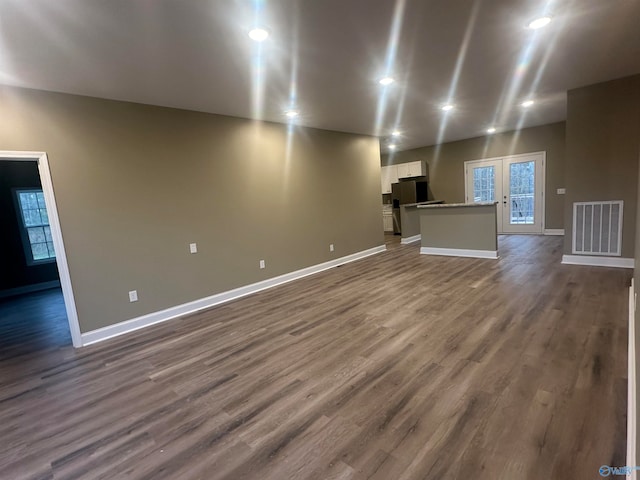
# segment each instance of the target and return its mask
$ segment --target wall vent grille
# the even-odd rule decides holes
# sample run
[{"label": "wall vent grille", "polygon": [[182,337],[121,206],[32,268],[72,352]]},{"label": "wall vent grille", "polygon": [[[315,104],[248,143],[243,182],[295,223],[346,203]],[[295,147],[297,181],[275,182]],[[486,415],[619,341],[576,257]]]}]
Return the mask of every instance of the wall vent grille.
[{"label": "wall vent grille", "polygon": [[573,229],[572,250],[573,254],[581,254],[615,256],[621,256],[621,240],[623,217],[623,201],[602,201],[598,202],[574,202],[573,207]]}]

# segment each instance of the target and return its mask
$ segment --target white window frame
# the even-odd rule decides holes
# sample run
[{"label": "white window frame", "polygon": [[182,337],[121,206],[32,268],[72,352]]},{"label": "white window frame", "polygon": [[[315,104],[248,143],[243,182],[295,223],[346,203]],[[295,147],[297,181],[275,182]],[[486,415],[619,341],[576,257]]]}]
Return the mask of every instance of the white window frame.
[{"label": "white window frame", "polygon": [[[32,246],[28,230],[30,227],[25,224],[23,209],[19,197],[20,193],[42,193],[44,196],[44,192],[42,188],[22,187],[12,189],[16,212],[18,219],[20,234],[25,255],[25,259],[28,266],[34,266],[44,264],[52,263],[56,262],[55,250],[53,256],[42,259],[34,259],[33,255]],[[49,223],[37,226],[47,226],[51,228],[50,221]]]}]

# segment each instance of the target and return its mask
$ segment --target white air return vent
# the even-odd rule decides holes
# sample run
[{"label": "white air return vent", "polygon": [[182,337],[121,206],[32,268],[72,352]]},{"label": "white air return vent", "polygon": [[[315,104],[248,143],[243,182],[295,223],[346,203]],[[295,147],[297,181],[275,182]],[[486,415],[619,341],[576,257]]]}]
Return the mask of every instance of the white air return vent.
[{"label": "white air return vent", "polygon": [[623,201],[602,201],[600,202],[574,202],[573,207],[573,239],[572,250],[573,254],[621,256],[621,238],[623,218]]}]

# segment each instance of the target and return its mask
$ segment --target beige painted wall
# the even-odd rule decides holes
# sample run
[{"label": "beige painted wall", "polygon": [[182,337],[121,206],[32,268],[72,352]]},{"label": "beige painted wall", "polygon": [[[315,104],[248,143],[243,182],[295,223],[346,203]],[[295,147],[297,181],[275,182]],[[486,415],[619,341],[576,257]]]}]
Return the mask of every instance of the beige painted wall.
[{"label": "beige painted wall", "polygon": [[419,148],[382,156],[382,166],[419,160],[426,160],[428,165],[430,189],[434,199],[443,200],[448,203],[464,202],[464,162],[466,161],[541,151],[546,151],[546,189],[547,194],[545,210],[546,222],[545,229],[564,229],[564,196],[556,193],[557,188],[564,187],[565,129],[565,123],[561,122],[537,127],[527,128],[517,132],[507,132],[443,144],[438,147],[434,146]]},{"label": "beige painted wall", "polygon": [[[377,138],[296,127],[287,156],[287,128],[281,125],[187,111],[0,86],[0,150],[47,151],[82,332],[84,332],[384,244],[380,208],[380,158]],[[139,303],[129,303],[127,291],[138,289]],[[199,253],[191,256],[188,243],[197,241]],[[266,259],[266,270],[258,269],[259,259]],[[329,243],[335,243],[335,252],[329,253]]]},{"label": "beige painted wall", "polygon": [[640,148],[640,75],[637,75],[573,90],[568,93],[567,122],[567,150],[566,163],[567,195],[565,207],[565,254],[571,254],[572,220],[573,216],[572,205],[576,201],[624,200],[622,247],[622,256],[632,258],[634,254],[638,166],[638,152]]},{"label": "beige painted wall", "polygon": [[[640,151],[638,157],[639,169],[637,183],[638,187],[637,190],[638,192],[636,204],[636,217],[635,248],[634,289],[636,295],[640,288]],[[635,364],[636,400],[638,394],[638,386],[640,386],[640,316],[635,309],[633,320],[634,320],[635,336],[634,340],[635,346]],[[636,458],[640,460],[640,442],[636,442]],[[640,432],[640,417],[636,414],[636,432]],[[638,412],[638,406],[636,401],[636,409]],[[637,134],[640,138],[640,129]]]},{"label": "beige painted wall", "polygon": [[[640,149],[639,147],[638,158],[638,167],[637,189],[636,212],[635,249],[634,247],[635,258],[634,279],[634,288],[636,295],[640,290]],[[640,317],[636,308],[633,319],[634,319],[635,335],[634,342],[635,342],[636,394],[637,395],[640,382]],[[640,442],[636,442],[636,458],[640,459]],[[636,417],[636,431],[640,433],[640,417]],[[638,138],[640,138],[640,125],[638,131]],[[638,409],[637,401],[636,403],[636,409]]]}]

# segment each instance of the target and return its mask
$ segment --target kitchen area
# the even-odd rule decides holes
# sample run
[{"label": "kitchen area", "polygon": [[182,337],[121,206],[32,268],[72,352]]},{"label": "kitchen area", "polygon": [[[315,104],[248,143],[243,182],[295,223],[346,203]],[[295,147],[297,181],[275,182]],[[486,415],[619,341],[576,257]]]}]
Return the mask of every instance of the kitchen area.
[{"label": "kitchen area", "polygon": [[[429,191],[428,181],[427,166],[425,161],[417,161],[386,166],[381,167],[382,209],[384,232],[399,235],[404,239],[411,235],[403,235],[402,223],[404,215],[403,207],[442,202],[433,199]],[[416,229],[410,229],[412,233]]]},{"label": "kitchen area", "polygon": [[443,200],[434,199],[433,194],[429,187],[427,165],[425,161],[414,161],[395,165],[381,166],[382,208],[384,232],[400,236],[400,243],[404,245],[420,242],[420,254],[470,257],[494,259],[498,258],[496,202],[455,203],[445,204]]}]

